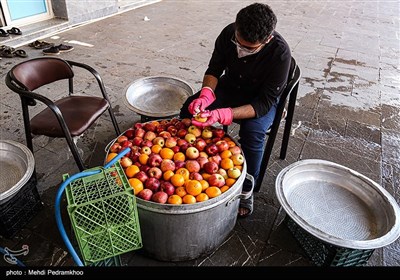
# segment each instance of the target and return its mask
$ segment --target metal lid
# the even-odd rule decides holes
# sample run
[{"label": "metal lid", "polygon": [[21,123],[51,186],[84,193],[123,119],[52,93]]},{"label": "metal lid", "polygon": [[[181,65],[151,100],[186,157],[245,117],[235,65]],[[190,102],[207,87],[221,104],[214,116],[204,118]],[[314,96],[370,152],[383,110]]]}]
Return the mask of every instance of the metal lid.
[{"label": "metal lid", "polygon": [[17,142],[9,140],[0,140],[0,202],[7,200],[13,196],[28,182],[32,175],[34,170],[34,158],[32,152],[25,146]]},{"label": "metal lid", "polygon": [[275,185],[277,198],[288,215],[301,227],[309,233],[328,243],[347,248],[358,249],[373,249],[385,246],[395,241],[400,235],[400,210],[394,198],[383,188],[375,182],[360,173],[338,164],[323,160],[309,159],[296,162],[286,167],[278,174]]},{"label": "metal lid", "polygon": [[138,114],[151,117],[166,117],[178,115],[183,104],[189,96],[193,95],[193,90],[185,81],[171,77],[153,76],[155,77],[147,77],[139,79],[131,83],[126,89],[125,100],[129,108]]}]

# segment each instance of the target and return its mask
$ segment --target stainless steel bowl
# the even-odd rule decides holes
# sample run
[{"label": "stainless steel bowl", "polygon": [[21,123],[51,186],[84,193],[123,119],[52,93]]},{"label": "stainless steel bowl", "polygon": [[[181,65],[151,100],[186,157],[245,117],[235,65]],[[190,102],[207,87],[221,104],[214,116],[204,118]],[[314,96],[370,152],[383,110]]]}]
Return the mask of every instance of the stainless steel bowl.
[{"label": "stainless steel bowl", "polygon": [[323,160],[309,159],[296,162],[283,169],[278,175],[276,181],[276,195],[286,213],[301,227],[312,235],[328,243],[346,248],[359,249],[373,249],[383,247],[395,241],[400,235],[400,209],[394,198],[388,192],[375,182],[360,173],[338,164]]},{"label": "stainless steel bowl", "polygon": [[25,146],[17,142],[9,140],[0,140],[0,202],[1,204],[12,197],[28,182],[32,175],[34,170],[34,158],[32,152]]},{"label": "stainless steel bowl", "polygon": [[129,85],[126,90],[125,99],[129,108],[138,114],[151,117],[166,117],[178,115],[181,107],[187,98],[193,94],[193,90],[190,85],[182,80],[171,77],[153,76],[155,77],[147,77],[136,80]]}]

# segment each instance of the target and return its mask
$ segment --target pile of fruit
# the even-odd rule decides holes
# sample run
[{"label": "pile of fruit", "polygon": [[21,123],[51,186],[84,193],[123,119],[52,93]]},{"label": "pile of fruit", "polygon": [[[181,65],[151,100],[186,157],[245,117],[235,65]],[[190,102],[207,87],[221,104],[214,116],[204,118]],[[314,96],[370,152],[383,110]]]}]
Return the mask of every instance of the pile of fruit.
[{"label": "pile of fruit", "polygon": [[140,198],[158,203],[177,204],[191,204],[208,200],[220,195],[231,187],[241,175],[245,159],[239,146],[220,128],[211,127],[201,128],[193,125],[190,119],[181,119],[174,118],[169,120],[152,121],[145,123],[137,123],[118,137],[110,147],[106,159],[106,163],[127,147],[131,150],[119,160],[123,168],[131,186],[134,190],[135,195]]}]

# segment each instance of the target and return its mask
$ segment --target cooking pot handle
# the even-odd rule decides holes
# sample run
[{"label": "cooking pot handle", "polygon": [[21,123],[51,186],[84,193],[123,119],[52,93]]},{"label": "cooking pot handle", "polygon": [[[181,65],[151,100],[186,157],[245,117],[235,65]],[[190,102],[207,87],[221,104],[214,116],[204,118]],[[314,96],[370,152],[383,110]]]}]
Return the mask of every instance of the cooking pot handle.
[{"label": "cooking pot handle", "polygon": [[227,206],[233,202],[238,199],[246,199],[250,198],[250,197],[253,193],[255,183],[254,182],[254,177],[251,175],[247,173],[246,174],[246,179],[250,180],[251,184],[251,189],[249,191],[245,192],[243,192],[235,196],[226,203],[226,207]]},{"label": "cooking pot handle", "polygon": [[115,139],[111,140],[105,147],[105,152],[108,153],[109,153],[110,148],[112,144],[115,144],[113,143],[117,140]]}]

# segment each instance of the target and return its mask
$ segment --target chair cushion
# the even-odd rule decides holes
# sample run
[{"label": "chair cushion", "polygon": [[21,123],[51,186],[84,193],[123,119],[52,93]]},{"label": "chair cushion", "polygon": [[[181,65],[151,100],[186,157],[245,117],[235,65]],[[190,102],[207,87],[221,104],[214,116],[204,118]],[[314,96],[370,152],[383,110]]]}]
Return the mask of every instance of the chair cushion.
[{"label": "chair cushion", "polygon": [[[68,128],[69,128],[72,136],[76,136],[80,135],[94,123],[102,113],[106,111],[109,107],[109,103],[104,99],[99,97],[85,96],[69,96],[55,102],[62,113]],[[31,119],[31,130],[34,135],[43,135],[51,137],[64,137],[64,134],[54,113],[49,107],[45,109]]]}]

